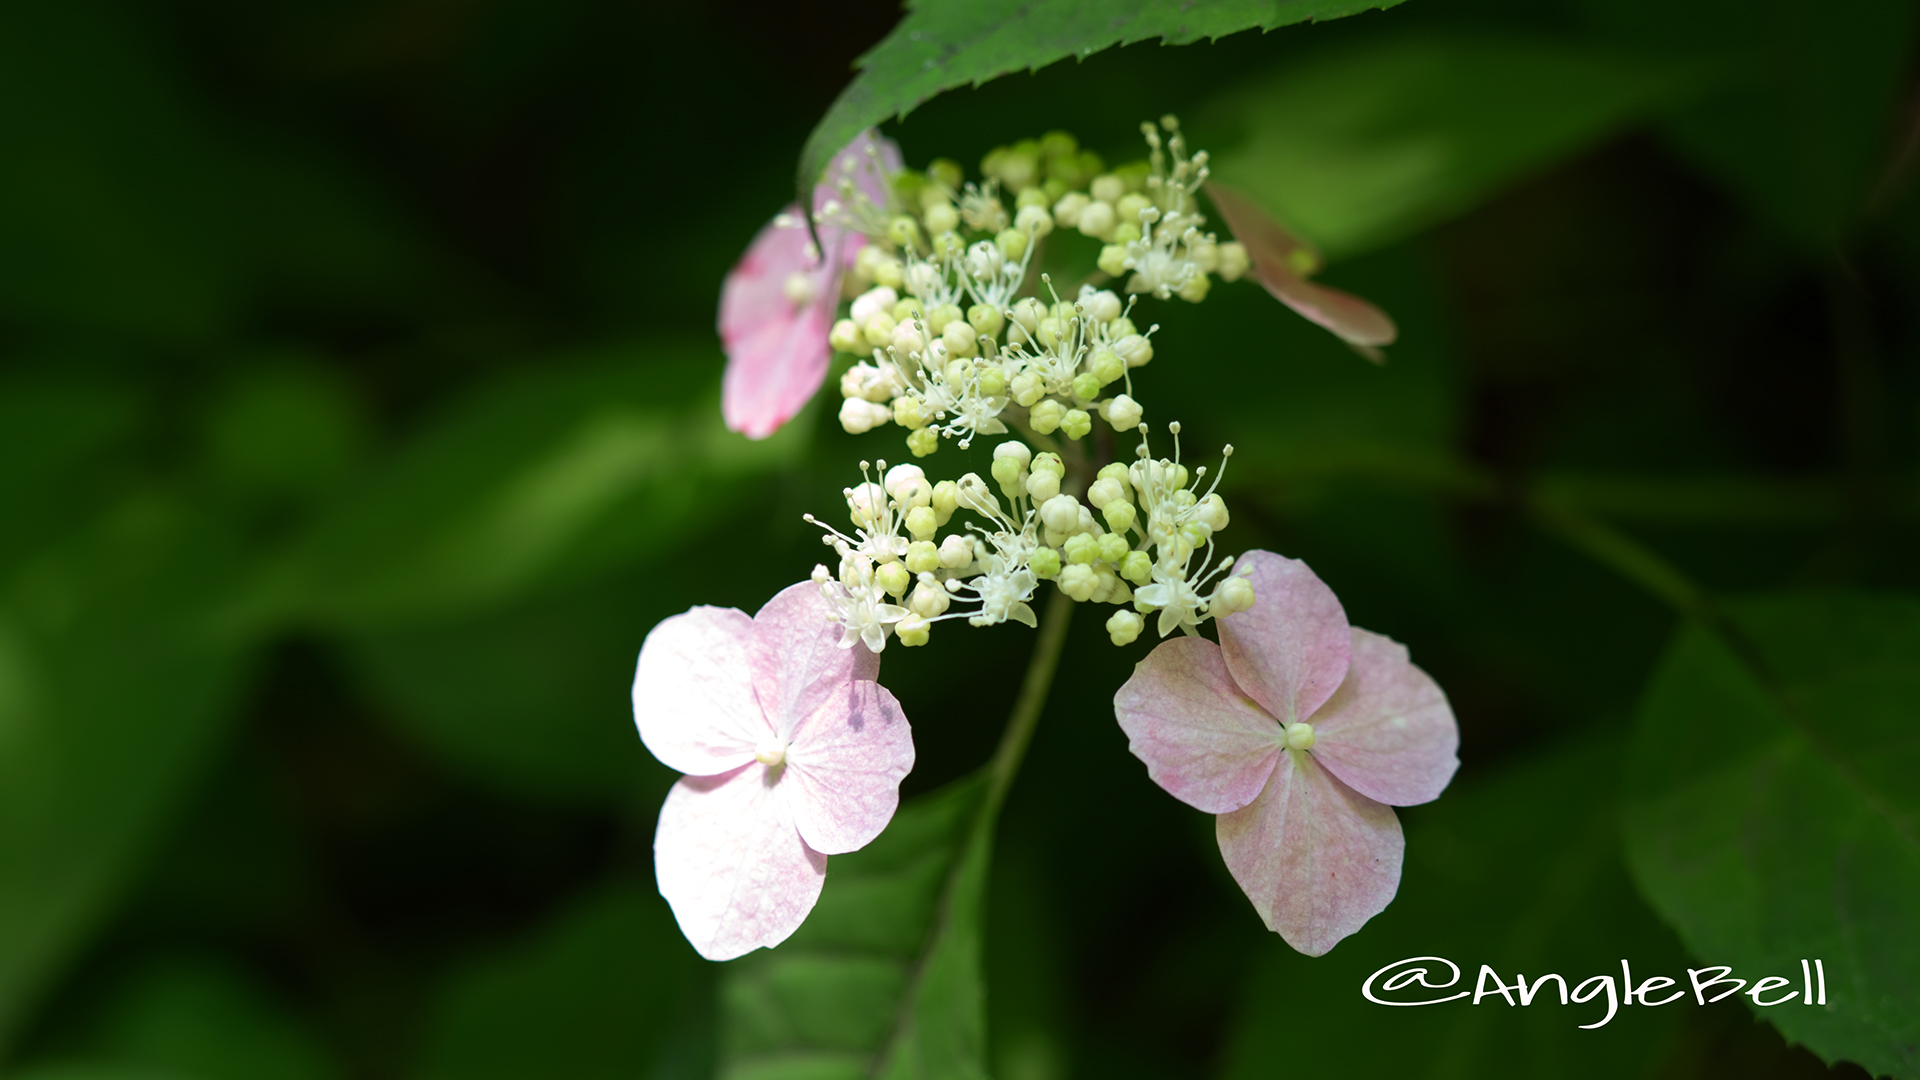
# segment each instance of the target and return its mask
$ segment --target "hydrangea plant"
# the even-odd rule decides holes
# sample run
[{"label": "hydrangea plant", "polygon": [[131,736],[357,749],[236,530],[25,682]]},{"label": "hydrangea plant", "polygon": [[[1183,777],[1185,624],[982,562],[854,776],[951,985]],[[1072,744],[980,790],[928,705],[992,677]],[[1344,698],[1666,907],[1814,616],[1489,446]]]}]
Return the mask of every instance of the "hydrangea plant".
[{"label": "hydrangea plant", "polygon": [[[813,194],[809,217],[790,206],[763,229],[723,285],[719,330],[728,355],[722,410],[734,431],[763,438],[796,415],[823,384],[835,353],[851,357],[839,379],[838,423],[851,435],[899,431],[912,462],[860,461],[841,524],[808,514],[832,555],[755,615],[702,607],[664,621],[646,638],[634,687],[635,720],[650,751],[683,774],[661,812],[655,843],[657,879],[689,941],[713,960],[779,944],[802,923],[822,890],[827,856],[860,848],[885,828],[914,755],[902,707],[875,680],[887,646],[926,647],[940,623],[1037,625],[1035,594],[1049,587],[1075,604],[1106,604],[1105,633],[1124,648],[1150,631],[1161,640],[1115,697],[1116,717],[1153,782],[1218,819],[1221,852],[1263,920],[1299,951],[1320,955],[1384,908],[1398,889],[1403,841],[1391,807],[1435,799],[1453,775],[1458,731],[1443,693],[1390,639],[1349,627],[1337,598],[1305,565],[1262,550],[1228,556],[1219,547],[1232,516],[1219,486],[1231,445],[1216,468],[1184,463],[1177,420],[1158,443],[1132,378],[1166,343],[1142,316],[1154,303],[1203,303],[1214,286],[1252,276],[1277,298],[1370,357],[1395,337],[1392,321],[1366,301],[1307,280],[1319,259],[1242,194],[1210,185],[1206,152],[1190,152],[1175,118],[1143,126],[1147,156],[1114,169],[1062,132],[992,150],[972,180],[950,159],[908,171],[892,142],[867,131],[837,154]],[[1097,241],[1097,256],[1070,280],[1039,269],[1049,238],[1072,231]],[[963,449],[992,438],[990,473],[934,478],[930,461],[947,441]],[[1123,460],[1100,460],[1121,437],[1136,440]],[[1210,230],[1203,194],[1233,232]]]}]

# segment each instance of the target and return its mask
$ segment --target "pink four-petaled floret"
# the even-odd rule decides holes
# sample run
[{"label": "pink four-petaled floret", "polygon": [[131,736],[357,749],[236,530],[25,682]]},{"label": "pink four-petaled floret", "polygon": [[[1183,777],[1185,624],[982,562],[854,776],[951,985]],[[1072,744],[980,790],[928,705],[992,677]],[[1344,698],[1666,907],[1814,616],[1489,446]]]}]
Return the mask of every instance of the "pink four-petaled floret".
[{"label": "pink four-petaled floret", "polygon": [[[791,204],[759,232],[723,284],[718,326],[728,361],[723,378],[722,414],[728,428],[752,438],[765,438],[791,419],[823,383],[831,353],[827,335],[840,296],[841,276],[867,242],[865,236],[827,220],[816,225],[821,247],[816,249],[798,204]],[[845,177],[877,207],[886,208],[891,177],[903,167],[898,145],[867,130],[837,155],[813,195],[813,212],[821,212],[830,200],[846,201],[837,184]]]},{"label": "pink four-petaled floret", "polygon": [[898,785],[915,761],[910,727],[895,697],[875,682],[880,658],[860,645],[840,649],[840,634],[816,585],[806,581],[781,591],[751,619],[739,610],[700,606],[658,623],[643,643],[633,690],[634,711],[642,741],[659,760],[686,775],[673,786],[660,813],[654,842],[657,881],[687,939],[707,959],[723,960],[784,941],[806,919],[821,891],[828,856],[863,848],[887,826],[898,804]]},{"label": "pink four-petaled floret", "polygon": [[[1404,840],[1392,808],[1436,799],[1457,769],[1458,729],[1438,684],[1410,662],[1405,647],[1381,635],[1350,626],[1336,596],[1303,562],[1256,550],[1240,558],[1234,572],[1249,577],[1256,593],[1253,608],[1218,619],[1220,644],[1195,636],[1158,645],[1115,696],[1116,717],[1154,782],[1197,809],[1217,814],[1216,835],[1226,863],[1267,926],[1304,954],[1322,955],[1388,905],[1399,884]],[[1308,748],[1290,748],[1288,730],[1304,722],[1294,741]]]}]

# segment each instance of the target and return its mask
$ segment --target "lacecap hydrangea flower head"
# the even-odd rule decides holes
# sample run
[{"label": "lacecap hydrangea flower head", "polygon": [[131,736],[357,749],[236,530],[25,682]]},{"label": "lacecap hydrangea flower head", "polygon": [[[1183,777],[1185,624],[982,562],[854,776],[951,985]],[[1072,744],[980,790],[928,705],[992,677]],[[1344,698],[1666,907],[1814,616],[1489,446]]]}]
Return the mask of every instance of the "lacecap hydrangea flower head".
[{"label": "lacecap hydrangea flower head", "polygon": [[[1048,588],[1077,604],[1107,604],[1106,634],[1123,648],[1151,629],[1163,641],[1121,691],[1115,710],[1154,779],[1186,802],[1219,815],[1222,851],[1263,919],[1298,949],[1319,954],[1383,907],[1397,887],[1401,838],[1390,806],[1432,799],[1452,774],[1453,719],[1438,691],[1389,640],[1348,628],[1335,598],[1304,566],[1261,551],[1236,559],[1215,550],[1231,519],[1218,468],[1183,463],[1178,421],[1156,439],[1133,378],[1165,344],[1141,315],[1159,303],[1202,304],[1215,284],[1251,275],[1283,302],[1365,352],[1393,339],[1392,321],[1364,301],[1308,281],[1318,258],[1242,195],[1210,184],[1206,153],[1190,151],[1173,117],[1145,126],[1146,156],[1114,168],[1061,132],[991,151],[971,180],[952,160],[908,170],[890,142],[867,132],[840,153],[813,194],[810,223],[792,206],[761,231],[724,285],[719,326],[728,357],[722,404],[729,426],[753,438],[768,435],[800,410],[841,354],[839,424],[850,434],[894,432],[911,461],[861,460],[838,523],[807,514],[831,555],[754,616],[702,607],[665,621],[647,637],[634,687],[635,716],[648,748],[685,775],[663,806],[655,839],[656,874],[683,930],[703,955],[720,960],[786,939],[821,892],[827,856],[864,846],[890,821],[914,753],[900,705],[874,681],[886,646],[925,647],[941,623],[1036,625],[1035,599]],[[928,471],[944,442],[964,449],[990,438],[991,468],[938,479]],[[1210,230],[1203,191],[1239,239]],[[1043,262],[1051,240],[1082,236]],[[1219,626],[1219,646],[1200,635],[1209,621]]]}]

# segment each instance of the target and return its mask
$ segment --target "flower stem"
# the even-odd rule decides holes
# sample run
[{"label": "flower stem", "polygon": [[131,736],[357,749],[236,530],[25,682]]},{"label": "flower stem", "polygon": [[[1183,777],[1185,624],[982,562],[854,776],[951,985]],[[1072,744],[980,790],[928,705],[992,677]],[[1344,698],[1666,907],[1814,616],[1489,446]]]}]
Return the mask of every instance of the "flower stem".
[{"label": "flower stem", "polygon": [[1056,672],[1075,603],[1056,587],[1052,591],[1041,619],[1033,653],[1005,730],[989,767],[988,788],[982,814],[983,819],[991,821],[997,813],[1020,767],[1048,695],[1051,683]]}]

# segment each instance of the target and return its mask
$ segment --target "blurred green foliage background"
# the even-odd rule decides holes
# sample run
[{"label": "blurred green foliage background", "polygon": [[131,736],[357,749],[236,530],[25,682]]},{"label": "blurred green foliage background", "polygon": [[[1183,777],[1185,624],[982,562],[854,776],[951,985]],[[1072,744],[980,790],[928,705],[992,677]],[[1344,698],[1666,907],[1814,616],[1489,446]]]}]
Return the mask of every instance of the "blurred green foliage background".
[{"label": "blurred green foliage background", "polygon": [[[859,55],[898,19],[890,5],[643,5],[605,0],[16,0],[0,6],[0,1070],[36,1080],[447,1080],[754,1076],[738,985],[687,949],[651,884],[652,817],[673,778],[634,737],[625,690],[645,631],[696,602],[754,608],[817,560],[803,511],[831,512],[859,457],[904,455],[893,434],[847,437],[818,406],[766,444],[721,430],[714,316],[720,277],[789,192],[794,157]],[[1394,907],[1324,960],[1303,959],[1265,931],[1219,863],[1210,822],[1153,787],[1112,721],[1110,697],[1149,643],[1118,651],[1084,618],[1003,821],[987,906],[988,1065],[1001,1080],[1275,1075],[1801,1077],[1830,1069],[1795,1040],[1895,1075],[1920,1076],[1915,784],[1920,524],[1920,220],[1914,7],[1898,0],[1418,0],[1390,11],[1178,48],[1140,44],[940,96],[891,129],[915,164],[1065,127],[1115,161],[1136,155],[1138,121],[1177,110],[1220,170],[1329,252],[1328,282],[1377,300],[1402,326],[1385,367],[1367,366],[1250,285],[1217,288],[1203,306],[1156,305],[1158,359],[1138,376],[1152,415],[1185,421],[1189,448],[1234,442],[1232,549],[1268,547],[1309,561],[1363,626],[1400,638],[1450,693],[1463,730],[1462,773],[1439,803],[1404,811],[1409,864]],[[1584,977],[1626,956],[1646,970],[1881,954],[1856,985],[1861,1011],[1779,1033],[1736,1004],[1639,1010],[1591,1033],[1558,1006],[1380,1010],[1357,997],[1365,972],[1418,953]],[[884,675],[916,726],[916,795],[972,772],[996,741],[1032,636],[1006,626],[887,652]],[[1811,771],[1793,812],[1717,820],[1686,784],[1710,773],[1738,800],[1749,746]],[[1773,718],[1724,663],[1688,621],[1732,620],[1790,691],[1834,706]],[[1880,907],[1856,913],[1824,873],[1872,829]],[[1726,851],[1751,826],[1765,849],[1809,854],[1721,874],[1686,853]],[[1759,896],[1738,926],[1717,895]],[[864,871],[913,854],[906,835]]]}]

